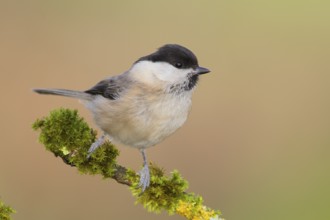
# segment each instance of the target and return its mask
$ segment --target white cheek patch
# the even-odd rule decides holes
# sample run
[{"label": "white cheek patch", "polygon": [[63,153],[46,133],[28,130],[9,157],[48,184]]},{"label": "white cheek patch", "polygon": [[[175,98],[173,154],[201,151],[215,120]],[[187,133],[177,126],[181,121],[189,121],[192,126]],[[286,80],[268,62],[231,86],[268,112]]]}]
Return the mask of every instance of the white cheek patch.
[{"label": "white cheek patch", "polygon": [[134,76],[137,80],[152,83],[152,81],[157,80],[170,83],[172,84],[175,83],[179,83],[186,80],[187,79],[187,75],[193,71],[192,69],[180,69],[176,68],[168,63],[164,62],[163,62],[162,62],[140,61],[134,65],[130,71]]},{"label": "white cheek patch", "polygon": [[187,76],[193,72],[193,69],[180,69],[176,68],[170,64],[165,62],[157,62],[145,61],[145,60],[134,64],[130,70],[129,71],[131,76],[137,81],[143,82],[148,84],[163,83],[176,84],[181,83],[187,80]]},{"label": "white cheek patch", "polygon": [[159,62],[155,64],[157,65],[155,72],[154,70],[153,73],[153,74],[160,80],[172,83],[177,83],[182,81],[186,79],[187,75],[193,70],[189,69],[179,69],[167,63],[163,62]]}]

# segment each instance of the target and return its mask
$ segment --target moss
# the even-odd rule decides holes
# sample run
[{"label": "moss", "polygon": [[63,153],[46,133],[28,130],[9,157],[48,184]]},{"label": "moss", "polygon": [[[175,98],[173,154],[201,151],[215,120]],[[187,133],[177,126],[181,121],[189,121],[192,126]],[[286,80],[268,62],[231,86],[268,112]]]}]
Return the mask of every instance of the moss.
[{"label": "moss", "polygon": [[92,143],[95,142],[96,132],[90,128],[84,120],[78,114],[77,110],[72,110],[66,109],[60,108],[62,109],[55,110],[50,113],[49,117],[45,117],[42,119],[37,119],[32,126],[34,130],[41,130],[39,140],[46,148],[48,150],[52,152],[57,156],[65,157],[66,156],[74,151],[84,150],[87,157],[87,152]]},{"label": "moss", "polygon": [[6,205],[1,201],[0,202],[0,219],[3,220],[11,220],[11,214],[15,213],[16,211],[10,207]]},{"label": "moss", "polygon": [[62,109],[52,111],[49,116],[42,119],[38,119],[32,126],[34,130],[40,130],[41,132],[38,140],[44,145],[46,149],[54,153],[55,156],[59,156],[67,163],[78,168],[81,173],[88,174],[101,174],[104,178],[108,178],[114,176],[116,162],[116,158],[119,154],[119,151],[111,143],[107,141],[92,154],[90,158],[87,158],[88,150],[93,142],[95,141],[97,132],[89,127],[87,123],[78,114],[77,110]]},{"label": "moss", "polygon": [[91,157],[87,158],[89,147],[95,142],[97,133],[87,125],[83,118],[79,116],[77,110],[61,109],[52,111],[49,116],[36,120],[32,129],[40,131],[39,141],[50,151],[56,156],[61,157],[65,163],[75,167],[82,173],[87,174],[99,174],[106,178],[114,178],[118,183],[129,185],[133,195],[137,200],[136,202],[142,204],[148,211],[158,213],[165,209],[170,214],[178,213],[188,219],[198,220],[214,218],[221,213],[204,206],[202,198],[191,193],[186,193],[188,186],[188,182],[182,178],[178,171],[171,172],[170,176],[163,175],[165,170],[151,163],[149,167],[151,175],[150,186],[142,193],[139,184],[139,175],[134,171],[117,164],[116,158],[120,153],[113,144],[107,141],[92,154]]},{"label": "moss", "polygon": [[178,171],[173,171],[169,177],[164,175],[164,170],[158,167],[154,164],[150,164],[151,180],[150,187],[148,188],[142,193],[140,188],[138,186],[139,182],[139,178],[136,177],[136,175],[132,174],[133,180],[132,179],[133,184],[130,188],[133,194],[137,199],[136,203],[142,204],[148,211],[158,213],[165,209],[170,215],[176,213],[183,216],[188,219],[195,220],[203,220],[210,219],[213,217],[215,218],[221,214],[220,211],[216,211],[209,208],[203,205],[203,201],[202,197],[194,195],[193,193],[185,193],[188,188],[188,182],[182,178]]},{"label": "moss", "polygon": [[137,199],[137,203],[143,204],[145,208],[149,211],[158,213],[162,210],[167,210],[171,215],[175,212],[178,202],[183,199],[185,190],[189,187],[187,181],[182,178],[178,171],[173,171],[170,177],[164,176],[164,170],[160,168],[153,164],[149,164],[151,176],[150,185],[142,194],[141,190],[142,189],[138,186],[139,182],[137,177],[130,188],[133,194]]}]

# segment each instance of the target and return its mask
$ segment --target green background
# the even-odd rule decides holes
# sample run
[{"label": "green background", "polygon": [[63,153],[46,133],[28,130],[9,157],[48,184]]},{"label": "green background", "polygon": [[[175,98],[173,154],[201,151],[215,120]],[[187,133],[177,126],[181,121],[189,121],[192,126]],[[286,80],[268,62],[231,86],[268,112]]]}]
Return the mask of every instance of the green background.
[{"label": "green background", "polygon": [[[78,1],[29,1],[1,0],[0,5],[0,122],[0,199],[17,210],[15,220],[130,219],[183,219],[178,216],[156,215],[145,211],[141,205],[134,205],[134,200],[125,186],[93,176],[83,176],[46,151],[37,141],[38,134],[31,129],[31,125],[36,118],[46,115],[52,109],[62,107],[77,108],[90,124],[95,127],[88,111],[75,100],[60,97],[38,96],[30,90],[36,87],[56,87],[82,90],[87,89],[105,77],[123,72],[138,58],[152,52],[165,43],[178,43],[190,48],[198,57],[200,65],[209,68],[213,72],[202,76],[194,95],[192,112],[185,126],[161,144],[148,150],[149,159],[170,171],[177,168],[190,183],[190,191],[202,195],[206,205],[222,211],[227,220],[315,219],[320,220],[330,219],[330,120],[329,116],[330,104],[330,5],[329,1],[226,1],[222,0],[206,1]],[[119,145],[121,152],[119,159],[120,164],[139,170],[142,161],[139,151]]]}]

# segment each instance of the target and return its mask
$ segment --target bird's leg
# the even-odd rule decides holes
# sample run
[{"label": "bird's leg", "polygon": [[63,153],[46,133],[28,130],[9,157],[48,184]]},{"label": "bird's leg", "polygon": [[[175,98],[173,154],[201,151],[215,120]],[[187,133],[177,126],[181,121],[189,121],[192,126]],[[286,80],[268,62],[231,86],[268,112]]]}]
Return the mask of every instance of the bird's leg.
[{"label": "bird's leg", "polygon": [[106,135],[104,134],[98,138],[91,146],[88,151],[87,159],[88,158],[89,158],[94,151],[104,143]]},{"label": "bird's leg", "polygon": [[143,167],[139,172],[140,178],[139,187],[143,188],[142,189],[142,192],[144,192],[146,188],[150,185],[150,174],[148,165],[145,151],[144,149],[140,149],[141,155],[142,153],[143,161]]}]

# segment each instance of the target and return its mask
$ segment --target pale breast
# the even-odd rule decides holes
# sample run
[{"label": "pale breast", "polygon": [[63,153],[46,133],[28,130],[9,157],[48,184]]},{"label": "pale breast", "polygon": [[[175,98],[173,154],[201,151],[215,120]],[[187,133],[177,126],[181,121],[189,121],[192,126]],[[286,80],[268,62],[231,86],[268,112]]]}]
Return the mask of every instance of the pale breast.
[{"label": "pale breast", "polygon": [[[185,123],[191,106],[191,93],[189,92],[180,95],[174,94],[159,94],[160,91],[145,91],[137,90],[118,100],[110,100],[98,95],[92,102],[86,105],[92,112],[96,123],[100,128],[115,140],[129,146],[139,148],[145,148],[153,146],[160,142],[173,133]],[[144,92],[148,92],[151,95],[146,96]]]}]

